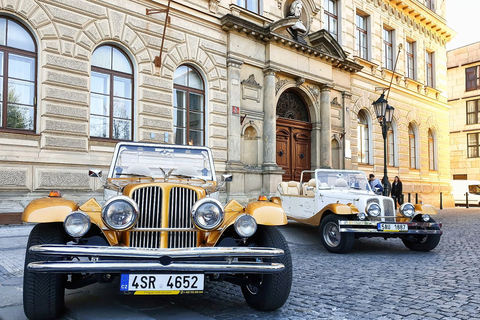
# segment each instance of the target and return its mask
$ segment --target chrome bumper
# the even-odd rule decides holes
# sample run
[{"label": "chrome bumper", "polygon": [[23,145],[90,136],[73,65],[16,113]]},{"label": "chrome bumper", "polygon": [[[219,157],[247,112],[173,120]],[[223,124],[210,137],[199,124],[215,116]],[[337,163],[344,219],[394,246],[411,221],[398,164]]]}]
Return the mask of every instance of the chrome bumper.
[{"label": "chrome bumper", "polygon": [[377,226],[380,221],[362,221],[340,220],[339,225],[340,232],[366,233],[375,234],[410,234],[419,235],[442,234],[441,228],[443,223],[431,222],[433,223],[425,222],[382,222],[385,223],[389,223],[407,225],[408,227],[408,231],[388,231],[378,230]]},{"label": "chrome bumper", "polygon": [[[284,270],[284,264],[264,262],[261,259],[278,257],[284,254],[283,250],[274,248],[252,247],[214,247],[162,249],[148,249],[125,247],[87,246],[79,245],[53,245],[38,245],[30,247],[30,252],[40,255],[45,258],[55,256],[69,259],[73,257],[80,258],[75,260],[40,261],[29,263],[27,267],[29,271],[36,272],[61,273],[116,273],[139,272],[201,272],[206,274],[221,273],[275,273]],[[248,259],[252,261],[238,261]]]}]

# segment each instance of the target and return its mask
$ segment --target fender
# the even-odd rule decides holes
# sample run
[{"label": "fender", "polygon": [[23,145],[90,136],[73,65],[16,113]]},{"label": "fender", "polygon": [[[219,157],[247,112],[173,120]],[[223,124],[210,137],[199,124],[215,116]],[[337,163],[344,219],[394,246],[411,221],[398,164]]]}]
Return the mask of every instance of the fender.
[{"label": "fender", "polygon": [[321,210],[313,216],[307,219],[301,219],[290,217],[292,219],[296,221],[314,226],[319,226],[322,219],[327,212],[333,213],[339,215],[350,215],[354,214],[358,212],[357,208],[355,206],[351,205],[336,203],[331,203],[326,206]]},{"label": "fender", "polygon": [[36,199],[30,202],[24,210],[21,217],[22,221],[27,222],[40,223],[59,222],[63,222],[68,214],[78,208],[78,204],[73,201],[64,199],[59,197],[46,197],[44,198]]},{"label": "fender", "polygon": [[415,206],[414,204],[415,210],[415,212],[421,214],[437,215],[438,212],[437,211],[432,205],[426,204],[416,204]]}]

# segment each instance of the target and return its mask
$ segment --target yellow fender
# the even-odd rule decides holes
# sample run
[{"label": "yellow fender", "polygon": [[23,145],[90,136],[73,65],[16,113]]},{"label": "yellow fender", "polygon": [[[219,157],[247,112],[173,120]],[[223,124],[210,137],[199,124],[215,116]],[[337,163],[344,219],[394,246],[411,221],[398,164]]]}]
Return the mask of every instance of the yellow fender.
[{"label": "yellow fender", "polygon": [[437,215],[437,211],[432,205],[426,204],[418,204],[414,205],[416,213],[433,215]]},{"label": "yellow fender", "polygon": [[351,205],[337,203],[333,203],[326,206],[315,215],[307,219],[299,219],[291,217],[291,219],[295,220],[299,222],[314,226],[319,226],[321,221],[323,217],[327,212],[331,212],[338,215],[350,215],[358,213],[358,209],[354,206],[350,204]]},{"label": "yellow fender", "polygon": [[58,197],[46,197],[44,198],[36,199],[30,202],[24,210],[22,214],[22,221],[27,222],[38,223],[63,222],[68,214],[78,208],[78,204],[73,201]]}]

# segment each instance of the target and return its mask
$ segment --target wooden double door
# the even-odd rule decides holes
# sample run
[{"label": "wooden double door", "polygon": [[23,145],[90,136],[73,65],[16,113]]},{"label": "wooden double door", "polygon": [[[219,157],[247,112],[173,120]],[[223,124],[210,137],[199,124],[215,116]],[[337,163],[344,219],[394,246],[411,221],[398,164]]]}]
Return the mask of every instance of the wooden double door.
[{"label": "wooden double door", "polygon": [[[281,167],[285,172],[282,179],[284,181],[290,181],[292,180],[299,181],[302,170],[311,170],[311,124],[303,122],[288,119],[278,118],[276,125],[276,159],[277,165]],[[304,180],[308,178],[310,177],[304,177]]]}]

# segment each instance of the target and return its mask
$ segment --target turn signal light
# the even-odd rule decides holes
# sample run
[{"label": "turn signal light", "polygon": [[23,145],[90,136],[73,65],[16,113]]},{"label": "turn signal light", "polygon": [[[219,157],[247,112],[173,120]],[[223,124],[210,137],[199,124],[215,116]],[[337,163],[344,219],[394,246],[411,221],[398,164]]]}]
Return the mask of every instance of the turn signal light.
[{"label": "turn signal light", "polygon": [[258,201],[268,201],[267,197],[263,195],[261,196],[259,196]]},{"label": "turn signal light", "polygon": [[48,197],[61,197],[61,192],[57,190],[54,190],[50,192]]}]

